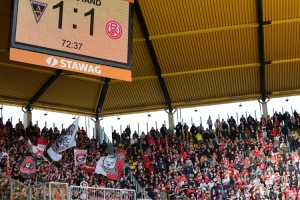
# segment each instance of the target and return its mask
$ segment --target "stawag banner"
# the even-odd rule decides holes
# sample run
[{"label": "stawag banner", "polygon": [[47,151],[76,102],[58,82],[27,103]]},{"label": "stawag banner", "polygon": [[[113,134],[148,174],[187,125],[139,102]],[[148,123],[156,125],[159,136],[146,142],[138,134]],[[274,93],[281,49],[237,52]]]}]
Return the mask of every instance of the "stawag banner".
[{"label": "stawag banner", "polygon": [[79,116],[68,128],[65,132],[63,132],[60,136],[51,146],[47,151],[49,155],[53,161],[59,161],[62,157],[62,155],[58,153],[64,151],[72,147],[76,146],[76,140],[75,140],[77,129],[78,131]]}]

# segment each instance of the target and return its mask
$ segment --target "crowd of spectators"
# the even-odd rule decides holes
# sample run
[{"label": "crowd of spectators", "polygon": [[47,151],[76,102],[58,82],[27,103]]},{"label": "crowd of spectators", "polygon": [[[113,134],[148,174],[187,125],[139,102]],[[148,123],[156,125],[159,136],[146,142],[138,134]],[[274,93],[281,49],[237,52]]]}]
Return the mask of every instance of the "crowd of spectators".
[{"label": "crowd of spectators", "polygon": [[[155,200],[198,199],[209,199],[213,200],[234,199],[300,199],[300,192],[298,183],[300,144],[299,134],[300,130],[300,115],[295,111],[292,116],[287,112],[283,114],[275,112],[272,117],[268,116],[255,119],[250,115],[237,120],[232,117],[226,120],[216,119],[214,123],[210,116],[207,121],[207,127],[183,124],[179,123],[174,127],[166,128],[163,124],[160,130],[152,128],[147,134],[143,132],[139,135],[136,131],[132,134],[129,126],[120,134],[115,131],[111,134],[113,143],[120,144],[127,150],[128,157],[132,157],[135,168],[133,175],[150,198]],[[110,180],[104,176],[95,174],[90,169],[94,167],[101,156],[109,155],[105,141],[100,144],[93,138],[89,138],[83,128],[77,130],[76,146],[63,152],[62,160],[53,163],[45,150],[44,155],[50,162],[49,163],[40,158],[36,176],[31,178],[25,178],[19,175],[19,161],[26,156],[32,155],[27,142],[28,138],[35,146],[39,137],[47,140],[46,150],[59,137],[60,131],[56,128],[41,128],[30,123],[26,128],[21,121],[14,125],[8,120],[5,124],[0,118],[0,172],[27,185],[31,185],[48,182],[54,182],[67,183],[72,186],[79,186],[82,181],[86,181],[89,187],[97,187],[135,189],[130,177],[128,168],[118,181]],[[88,150],[87,161],[85,165],[74,166],[74,148]],[[2,156],[4,152],[8,153],[9,163],[6,156]],[[19,141],[21,136],[25,139]]]},{"label": "crowd of spectators", "polygon": [[[76,139],[76,147],[69,148],[68,150],[61,152],[62,156],[61,160],[57,162],[53,162],[46,151],[51,145],[60,135],[60,133],[65,131],[64,129],[60,131],[56,128],[47,128],[45,127],[41,129],[37,126],[30,123],[26,128],[21,121],[14,125],[11,122],[9,118],[5,124],[0,118],[0,173],[4,174],[28,186],[43,183],[50,182],[67,183],[71,186],[80,186],[81,181],[85,181],[89,187],[109,188],[118,189],[133,189],[135,188],[130,179],[130,174],[122,175],[121,179],[116,181],[108,179],[107,177],[93,173],[100,156],[106,156],[113,152],[108,152],[107,144],[104,140],[100,145],[95,138],[89,138],[83,127],[78,129]],[[38,167],[36,176],[29,178],[25,178],[20,175],[20,160],[25,157],[33,155],[27,141],[30,140],[33,145],[38,145],[38,138],[42,138],[47,140],[47,144],[44,153],[45,157],[49,162],[42,158],[38,158]],[[75,167],[74,162],[74,148],[83,150],[87,150],[86,164]],[[123,194],[123,199],[133,199],[132,193]],[[111,194],[112,197],[118,198],[119,194],[118,193],[106,192],[106,195]],[[9,156],[4,156],[6,152]],[[10,162],[6,162],[8,158]],[[19,139],[20,137],[25,139]]]},{"label": "crowd of spectators", "polygon": [[152,128],[149,132],[138,135],[135,131],[132,136],[129,127],[120,135],[116,131],[112,133],[113,140],[115,139],[117,143],[121,142],[132,156],[135,168],[134,175],[149,197],[155,200],[166,199],[175,200],[179,199],[202,200],[208,199],[215,200],[246,200],[250,199],[267,200],[300,199],[300,191],[298,182],[300,145],[299,133],[300,129],[300,115],[295,111],[291,116],[287,111],[283,114],[275,112],[274,115],[255,119],[250,115],[237,120],[232,117],[226,120],[216,119],[214,123],[210,116],[207,122],[207,128],[193,124],[189,127],[186,123],[182,124],[180,122],[174,127],[166,128],[163,124],[160,130]]}]

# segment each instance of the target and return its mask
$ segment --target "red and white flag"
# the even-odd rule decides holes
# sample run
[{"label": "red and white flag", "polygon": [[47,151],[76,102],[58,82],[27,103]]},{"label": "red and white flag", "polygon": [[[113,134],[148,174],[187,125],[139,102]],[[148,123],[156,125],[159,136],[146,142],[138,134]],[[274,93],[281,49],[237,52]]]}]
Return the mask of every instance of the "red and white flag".
[{"label": "red and white flag", "polygon": [[87,151],[88,150],[80,150],[74,149],[74,156],[75,166],[82,165],[84,165],[86,163]]},{"label": "red and white flag", "polygon": [[39,147],[43,149],[45,149],[45,148],[47,144],[47,139],[39,138],[38,139],[38,147]]},{"label": "red and white flag", "polygon": [[126,149],[115,154],[110,155],[102,157],[97,162],[95,173],[104,175],[105,176],[113,180],[118,180],[120,177],[125,159],[126,153]]},{"label": "red and white flag", "polygon": [[32,144],[30,140],[28,138],[28,145],[31,150],[33,153],[34,154],[37,156],[44,157],[44,153],[43,155],[44,151],[44,148],[39,147]]}]

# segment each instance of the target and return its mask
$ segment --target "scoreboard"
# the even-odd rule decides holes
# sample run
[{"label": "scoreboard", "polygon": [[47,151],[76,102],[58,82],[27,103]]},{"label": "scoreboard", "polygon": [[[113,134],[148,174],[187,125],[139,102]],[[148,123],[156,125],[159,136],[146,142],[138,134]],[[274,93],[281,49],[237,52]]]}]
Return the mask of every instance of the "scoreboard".
[{"label": "scoreboard", "polygon": [[15,0],[11,47],[10,52],[10,59],[16,61],[82,73],[118,79],[122,80],[131,81],[133,22],[133,8],[132,4],[124,0]]}]

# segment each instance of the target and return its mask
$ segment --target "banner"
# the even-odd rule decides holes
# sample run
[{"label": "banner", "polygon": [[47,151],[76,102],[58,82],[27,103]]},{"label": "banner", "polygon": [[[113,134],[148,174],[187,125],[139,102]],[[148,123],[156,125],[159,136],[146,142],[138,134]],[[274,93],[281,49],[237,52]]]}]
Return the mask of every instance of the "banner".
[{"label": "banner", "polygon": [[36,156],[28,156],[20,160],[20,175],[25,178],[35,177],[37,172],[37,161]]},{"label": "banner", "polygon": [[76,146],[76,139],[75,141],[76,133],[78,128],[79,116],[69,127],[66,131],[61,134],[59,138],[55,141],[47,151],[49,155],[53,161],[59,161],[62,157],[62,155],[58,153],[64,151],[74,146]]},{"label": "banner", "polygon": [[118,180],[120,177],[125,158],[126,153],[126,149],[115,154],[110,155],[102,157],[97,162],[95,173],[104,175],[111,179],[116,180]]},{"label": "banner", "polygon": [[94,173],[95,171],[96,165],[86,164],[81,168],[86,172],[89,173]]},{"label": "banner", "polygon": [[88,150],[78,150],[74,149],[74,156],[75,166],[82,165],[84,165],[86,163],[87,151]]}]

